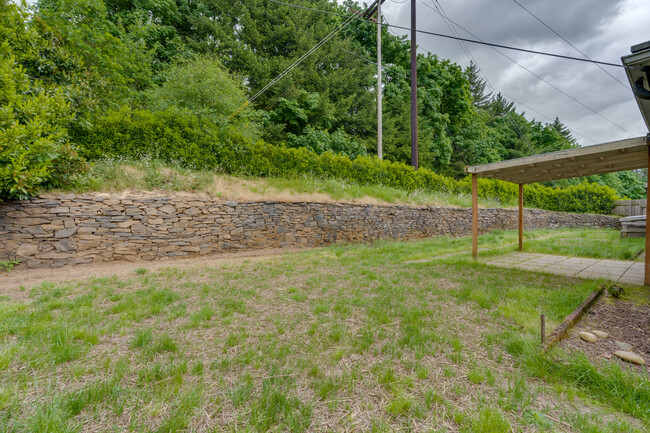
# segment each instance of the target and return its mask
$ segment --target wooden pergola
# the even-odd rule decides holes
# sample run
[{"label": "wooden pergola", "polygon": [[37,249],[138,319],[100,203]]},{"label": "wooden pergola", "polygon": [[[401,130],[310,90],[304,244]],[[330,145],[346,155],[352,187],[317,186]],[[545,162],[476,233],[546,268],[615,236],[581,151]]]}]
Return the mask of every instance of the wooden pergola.
[{"label": "wooden pergola", "polygon": [[[500,162],[465,167],[465,171],[472,175],[472,234],[473,238],[472,253],[474,257],[478,258],[478,196],[477,177],[481,176],[511,182],[519,185],[518,206],[519,251],[523,250],[523,185],[532,183],[593,175],[648,167],[650,159],[650,133],[648,136],[611,142],[531,156]],[[646,254],[644,285],[650,285],[650,254]],[[646,252],[650,250],[650,224],[646,224],[646,238],[645,242]],[[646,221],[650,220],[646,214]]]}]

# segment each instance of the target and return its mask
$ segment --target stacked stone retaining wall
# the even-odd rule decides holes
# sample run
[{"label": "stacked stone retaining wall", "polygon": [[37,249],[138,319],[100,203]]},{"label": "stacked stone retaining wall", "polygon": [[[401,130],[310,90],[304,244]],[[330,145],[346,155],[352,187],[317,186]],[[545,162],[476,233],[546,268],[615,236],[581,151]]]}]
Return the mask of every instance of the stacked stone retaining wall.
[{"label": "stacked stone retaining wall", "polygon": [[[155,260],[249,249],[321,246],[337,242],[366,242],[379,239],[417,239],[443,235],[463,236],[471,233],[471,208],[421,207],[303,202],[228,202],[202,196],[174,194],[166,196],[117,196],[94,194],[37,197],[26,201],[0,203],[0,260],[19,260],[21,265],[33,268],[54,267],[120,260]],[[617,218],[599,215],[573,214],[527,209],[524,217],[526,229],[566,227],[620,227]],[[480,209],[479,224],[481,233],[496,229],[515,229],[517,225],[517,211],[512,209]]]}]

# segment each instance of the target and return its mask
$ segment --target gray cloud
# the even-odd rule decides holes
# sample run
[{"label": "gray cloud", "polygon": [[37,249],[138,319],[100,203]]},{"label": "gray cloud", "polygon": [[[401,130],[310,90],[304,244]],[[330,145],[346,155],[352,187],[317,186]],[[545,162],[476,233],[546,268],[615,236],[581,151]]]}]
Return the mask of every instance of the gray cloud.
[{"label": "gray cloud", "polygon": [[[595,65],[504,50],[502,52],[558,88],[621,127],[616,126],[551,87],[489,47],[466,44],[487,78],[496,89],[550,118],[558,117],[573,130],[579,142],[585,145],[646,134],[647,130],[628,85],[623,68],[603,67],[626,85],[622,86]],[[646,0],[517,0],[523,5],[593,59],[620,63],[620,57],[629,53],[630,46],[650,39],[647,24],[650,20],[650,3]],[[449,18],[486,41],[581,57],[582,56],[511,0],[438,0]],[[455,41],[419,34],[417,43],[421,48],[465,66],[469,65],[469,59],[459,44]],[[449,34],[449,29],[443,20],[435,11],[434,0],[417,0],[418,28],[434,32]],[[389,23],[409,27],[410,23],[410,1],[400,3],[390,0],[384,4],[383,13]],[[549,119],[517,104],[530,117],[545,122]],[[394,32],[401,35],[408,32],[395,29]],[[463,37],[468,36],[464,31],[458,30]]]}]

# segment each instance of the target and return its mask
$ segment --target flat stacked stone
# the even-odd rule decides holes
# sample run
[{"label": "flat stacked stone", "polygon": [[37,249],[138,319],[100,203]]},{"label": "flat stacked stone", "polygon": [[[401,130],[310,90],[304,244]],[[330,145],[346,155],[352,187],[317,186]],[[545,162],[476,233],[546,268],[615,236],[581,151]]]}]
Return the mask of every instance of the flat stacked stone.
[{"label": "flat stacked stone", "polygon": [[[69,195],[36,197],[29,200],[0,203],[0,260],[20,260],[20,266],[37,268],[122,260],[153,260],[248,249],[322,246],[339,242],[367,242],[380,239],[419,239],[442,235],[465,236],[471,232],[471,209],[436,207],[421,207],[304,202],[276,202],[272,201],[244,202],[222,201],[206,196],[187,194],[171,194],[163,196],[152,194],[117,195],[99,194]],[[609,216],[572,214],[529,209],[525,213],[525,228],[530,229],[565,227],[618,227],[618,219]],[[517,227],[517,211],[512,209],[481,209],[479,215],[481,233],[497,229],[513,229]]]}]

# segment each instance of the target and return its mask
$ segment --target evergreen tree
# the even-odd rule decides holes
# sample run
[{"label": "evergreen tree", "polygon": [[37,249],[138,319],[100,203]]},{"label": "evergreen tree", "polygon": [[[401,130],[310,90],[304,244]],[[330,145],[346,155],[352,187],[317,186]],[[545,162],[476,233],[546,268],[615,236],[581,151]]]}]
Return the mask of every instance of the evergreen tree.
[{"label": "evergreen tree", "polygon": [[492,94],[491,92],[486,93],[485,90],[487,84],[485,80],[480,77],[480,71],[476,63],[470,62],[470,66],[466,67],[465,73],[469,81],[472,98],[474,105],[478,108],[485,108],[490,102]]},{"label": "evergreen tree", "polygon": [[558,117],[556,117],[553,122],[550,126],[552,128],[560,134],[566,140],[571,143],[573,148],[578,145],[575,139],[572,135],[569,129],[560,121]]}]

